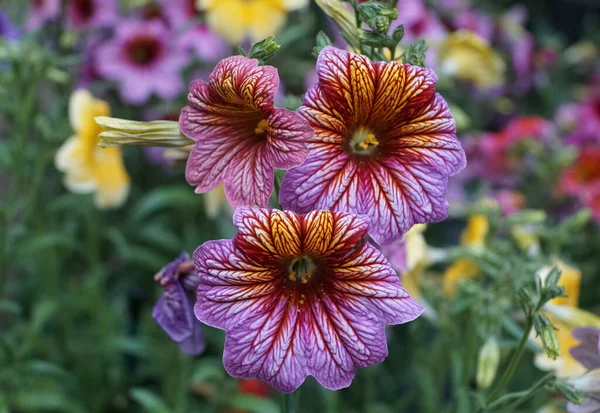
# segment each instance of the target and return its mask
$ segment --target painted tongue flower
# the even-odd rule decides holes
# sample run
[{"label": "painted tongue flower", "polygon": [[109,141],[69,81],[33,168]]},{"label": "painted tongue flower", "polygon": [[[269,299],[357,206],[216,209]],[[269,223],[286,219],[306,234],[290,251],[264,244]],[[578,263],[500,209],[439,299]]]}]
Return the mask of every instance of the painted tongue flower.
[{"label": "painted tongue flower", "polygon": [[188,183],[195,185],[197,193],[205,193],[224,181],[226,196],[232,206],[266,206],[274,184],[274,168],[285,170],[302,164],[308,154],[306,142],[312,135],[312,128],[294,112],[274,107],[274,99],[279,83],[277,70],[270,66],[259,66],[257,60],[234,55],[219,62],[212,72],[208,83],[198,80],[191,83],[188,98],[190,105],[182,110],[179,123],[182,133],[196,142],[187,163],[186,176]]},{"label": "painted tongue flower", "polygon": [[170,31],[158,20],[151,21],[124,22],[119,25],[113,38],[100,47],[96,56],[97,70],[104,77],[118,81],[122,98],[128,103],[141,104],[147,101],[152,93],[156,93],[161,98],[168,100],[175,98],[183,88],[183,84],[180,73],[181,69],[188,63],[189,57]]},{"label": "painted tongue flower", "polygon": [[66,11],[69,23],[73,27],[77,29],[90,29],[110,25],[118,19],[118,1],[114,0],[68,0],[66,4]]},{"label": "painted tongue flower", "polygon": [[28,10],[25,21],[25,28],[28,30],[35,30],[39,28],[48,21],[52,21],[57,19],[60,13],[61,5],[61,0],[33,0]]},{"label": "painted tongue flower", "polygon": [[380,252],[364,239],[369,225],[365,218],[329,211],[313,211],[306,215],[297,215],[291,211],[239,208],[233,218],[239,232],[233,240],[208,241],[197,249],[194,255],[194,262],[200,281],[195,312],[200,321],[227,331],[224,354],[224,365],[230,375],[243,378],[257,378],[284,392],[291,392],[301,385],[307,375],[313,375],[325,388],[336,389],[349,386],[358,367],[364,367],[382,362],[388,353],[383,325],[405,323],[419,316],[423,310],[402,287],[396,274]]},{"label": "painted tongue flower", "polygon": [[113,208],[122,205],[126,200],[129,190],[129,177],[124,167],[120,147],[102,148],[97,145],[99,141],[98,135],[103,131],[95,122],[94,118],[98,116],[110,116],[110,108],[107,102],[94,98],[89,91],[80,88],[72,94],[69,105],[69,115],[71,124],[75,132],[74,136],[68,139],[56,153],[55,162],[57,169],[65,173],[64,183],[67,188],[76,193],[86,193],[95,192],[95,205],[100,208]]},{"label": "painted tongue flower", "polygon": [[199,279],[188,254],[184,252],[181,256],[159,271],[154,278],[159,285],[164,288],[164,293],[153,309],[153,317],[157,323],[174,342],[178,343],[182,352],[191,355],[201,354],[205,348],[205,343],[202,337],[202,324],[194,317],[193,306],[195,299],[195,293],[198,288]]},{"label": "painted tongue flower", "polygon": [[319,82],[308,90],[299,112],[313,127],[316,135],[309,142],[310,155],[305,164],[286,173],[281,187],[280,202],[286,208],[302,213],[317,209],[327,209],[365,215],[370,219],[369,234],[380,244],[387,244],[398,238],[414,224],[439,221],[447,216],[448,206],[445,196],[448,176],[456,174],[466,163],[463,149],[456,137],[454,121],[445,101],[435,90],[436,75],[429,69],[397,63],[371,62],[368,58],[327,46],[320,54],[317,64]]}]

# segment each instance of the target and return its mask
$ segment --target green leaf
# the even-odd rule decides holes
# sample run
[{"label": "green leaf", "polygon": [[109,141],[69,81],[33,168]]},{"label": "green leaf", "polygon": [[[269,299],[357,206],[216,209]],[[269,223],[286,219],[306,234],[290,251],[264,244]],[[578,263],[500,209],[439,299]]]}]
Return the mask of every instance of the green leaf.
[{"label": "green leaf", "polygon": [[161,187],[150,192],[139,201],[131,213],[131,220],[141,222],[151,215],[159,211],[169,208],[179,208],[184,209],[197,207],[200,203],[200,199],[190,187],[175,186],[173,187]]},{"label": "green leaf", "polygon": [[142,406],[146,412],[153,413],[171,413],[172,411],[162,399],[158,396],[152,392],[148,390],[140,388],[135,388],[130,391],[130,395],[132,399]]},{"label": "green leaf", "polygon": [[12,396],[13,405],[20,411],[30,412],[34,413],[46,411],[54,412],[77,413],[86,413],[86,409],[73,400],[57,392],[42,392],[26,391]]}]

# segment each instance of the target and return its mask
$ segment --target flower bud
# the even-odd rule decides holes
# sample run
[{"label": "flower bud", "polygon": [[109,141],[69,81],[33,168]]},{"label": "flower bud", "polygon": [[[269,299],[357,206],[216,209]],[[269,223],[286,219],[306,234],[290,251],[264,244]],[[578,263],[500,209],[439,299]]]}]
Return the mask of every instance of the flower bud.
[{"label": "flower bud", "polygon": [[274,57],[277,51],[281,46],[274,41],[275,36],[271,35],[265,39],[253,44],[249,52],[248,53],[247,57],[253,59],[257,59],[262,64],[267,61]]},{"label": "flower bud", "polygon": [[177,147],[189,145],[194,143],[194,141],[184,136],[180,131],[178,122],[172,121],[163,121],[141,122],[102,116],[94,118],[97,124],[106,130],[99,135],[100,141],[98,145],[102,147],[120,146],[124,145],[137,146],[152,146]]},{"label": "flower bud", "polygon": [[482,390],[487,389],[493,381],[496,375],[500,358],[500,351],[498,342],[496,337],[489,337],[479,351],[478,364],[476,377],[477,387]]},{"label": "flower bud", "polygon": [[323,10],[325,14],[331,18],[339,29],[341,34],[351,47],[358,48],[360,44],[358,37],[358,33],[355,16],[340,0],[315,0],[317,5]]},{"label": "flower bud", "polygon": [[534,326],[536,333],[541,339],[543,348],[547,355],[554,360],[561,355],[558,341],[554,327],[548,318],[544,315],[540,313],[536,313],[534,317]]}]

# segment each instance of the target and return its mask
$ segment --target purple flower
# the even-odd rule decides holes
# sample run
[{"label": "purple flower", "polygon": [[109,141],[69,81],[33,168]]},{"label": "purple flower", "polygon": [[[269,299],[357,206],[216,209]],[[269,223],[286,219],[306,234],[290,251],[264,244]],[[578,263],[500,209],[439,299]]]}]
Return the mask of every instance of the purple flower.
[{"label": "purple flower", "polygon": [[208,83],[198,80],[191,83],[188,99],[190,105],[181,110],[180,125],[182,133],[196,142],[187,163],[186,178],[189,184],[196,186],[196,193],[206,193],[224,181],[226,197],[232,206],[266,206],[273,188],[275,168],[285,170],[302,164],[308,154],[307,141],[312,135],[312,130],[306,121],[294,112],[274,107],[274,100],[279,81],[277,70],[270,65],[259,66],[257,60],[235,55],[219,62],[212,72]]},{"label": "purple flower", "polygon": [[182,46],[188,50],[192,50],[200,59],[211,61],[218,60],[227,56],[231,50],[228,42],[224,39],[213,32],[205,25],[196,25],[182,34],[180,40]]},{"label": "purple flower", "polygon": [[327,46],[320,54],[317,64],[319,82],[308,90],[299,112],[309,123],[315,131],[314,137],[308,141],[310,155],[304,164],[286,173],[281,186],[280,201],[284,208],[301,213],[322,209],[366,215],[370,221],[369,233],[378,244],[385,245],[397,239],[416,223],[435,222],[445,219],[448,212],[446,193],[448,177],[462,170],[466,163],[464,151],[456,137],[455,123],[444,99],[435,92],[436,74],[429,69],[392,62],[372,62],[366,57]]},{"label": "purple flower", "polygon": [[572,330],[572,336],[580,342],[578,346],[571,347],[569,351],[572,356],[580,363],[589,370],[592,370],[600,368],[600,329],[589,327],[584,327],[582,328],[576,328]]},{"label": "purple flower", "polygon": [[33,0],[27,13],[25,21],[25,28],[28,30],[35,30],[41,27],[45,22],[57,19],[61,10],[61,0]]},{"label": "purple flower", "polygon": [[155,305],[152,315],[156,322],[174,342],[178,343],[182,352],[191,355],[197,355],[203,352],[205,345],[202,335],[202,325],[194,316],[193,308],[195,301],[195,295],[200,281],[188,254],[184,252],[181,256],[159,271],[154,277],[155,281],[164,289],[163,295]]},{"label": "purple flower", "polygon": [[118,18],[118,0],[68,0],[66,4],[66,12],[68,21],[71,27],[75,29],[92,29],[113,24]]},{"label": "purple flower", "polygon": [[578,390],[585,394],[587,398],[583,404],[577,405],[569,402],[567,406],[569,413],[596,413],[600,412],[600,329],[591,327],[585,327],[581,328],[576,328],[572,330],[573,337],[578,340],[580,344],[569,349],[570,355],[590,371],[579,378],[570,380],[570,383]]},{"label": "purple flower", "polygon": [[100,47],[96,56],[97,71],[106,78],[118,81],[120,85],[120,93],[124,101],[134,104],[142,104],[147,101],[152,93],[156,93],[160,97],[167,100],[175,98],[183,89],[183,83],[180,73],[182,69],[189,61],[189,56],[175,39],[172,33],[158,20],[135,22],[123,22],[118,25],[114,37]]},{"label": "purple flower", "polygon": [[243,378],[259,378],[283,392],[291,392],[301,385],[307,375],[312,375],[324,386],[331,389],[339,389],[350,385],[357,368],[382,362],[387,355],[385,324],[400,324],[415,320],[424,310],[402,287],[397,275],[379,251],[365,240],[368,224],[366,218],[328,211],[313,211],[306,215],[298,215],[289,211],[237,208],[233,220],[239,232],[233,240],[207,241],[194,252],[194,263],[200,279],[195,314],[204,323],[225,330],[227,334],[223,358],[224,366],[230,375]]},{"label": "purple flower", "polygon": [[20,29],[12,23],[6,14],[0,10],[0,38],[4,38],[8,40],[17,40],[22,36]]}]

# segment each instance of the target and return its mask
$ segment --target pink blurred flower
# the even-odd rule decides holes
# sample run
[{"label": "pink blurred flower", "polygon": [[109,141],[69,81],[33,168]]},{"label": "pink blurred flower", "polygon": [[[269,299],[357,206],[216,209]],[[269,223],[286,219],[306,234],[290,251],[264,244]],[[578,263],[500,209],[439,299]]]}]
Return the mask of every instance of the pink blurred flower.
[{"label": "pink blurred flower", "polygon": [[181,36],[180,40],[182,47],[192,51],[201,59],[211,61],[218,60],[227,56],[231,50],[229,43],[223,38],[219,36],[209,29],[208,26],[202,25],[195,25],[195,26],[184,32]]},{"label": "pink blurred flower", "polygon": [[521,192],[514,190],[501,190],[497,192],[493,195],[499,205],[504,216],[509,216],[522,210],[526,205],[526,200],[525,196]]},{"label": "pink blurred flower", "polygon": [[28,30],[35,30],[39,28],[48,21],[56,20],[60,14],[61,8],[61,0],[33,0],[27,12],[25,23],[25,28]]},{"label": "pink blurred flower", "polygon": [[180,72],[189,60],[189,56],[167,28],[158,20],[136,22],[126,21],[117,26],[114,37],[99,47],[96,57],[97,70],[103,77],[120,82],[120,93],[124,101],[134,104],[141,104],[147,101],[153,92],[160,97],[167,100],[175,98],[183,89],[183,84]]},{"label": "pink blurred flower", "polygon": [[530,168],[533,161],[542,150],[546,141],[554,134],[554,128],[552,123],[542,118],[534,116],[526,116],[513,119],[501,131],[494,133],[486,133],[480,136],[478,141],[471,146],[469,156],[471,160],[469,167],[472,175],[478,176],[495,184],[512,185],[522,178],[524,173]]},{"label": "pink blurred flower", "polygon": [[570,132],[566,138],[566,142],[581,147],[600,144],[600,94],[595,94],[583,102],[566,105],[559,109],[558,120]]},{"label": "pink blurred flower", "polygon": [[111,25],[118,19],[118,0],[67,0],[66,7],[66,13],[69,25],[75,29],[89,29]]},{"label": "pink blurred flower", "polygon": [[491,43],[494,34],[495,26],[495,22],[491,17],[480,12],[474,9],[466,9],[455,15],[452,22],[455,30],[464,29],[472,31],[482,38]]},{"label": "pink blurred flower", "polygon": [[426,7],[424,3],[420,0],[399,0],[397,8],[400,12],[398,19],[392,23],[391,30],[403,23],[405,30],[403,41],[409,43],[417,40],[424,39],[430,43],[441,40],[447,32],[443,25],[435,13]]},{"label": "pink blurred flower", "polygon": [[275,168],[286,170],[302,164],[308,155],[307,140],[314,134],[308,123],[294,112],[274,107],[274,100],[279,81],[277,70],[270,65],[259,66],[257,60],[234,55],[219,62],[212,72],[208,83],[198,80],[191,83],[188,97],[189,105],[182,110],[180,118],[181,131],[196,142],[185,167],[187,182],[196,187],[196,193],[206,193],[224,181],[226,197],[232,206],[266,206],[273,188]]}]

